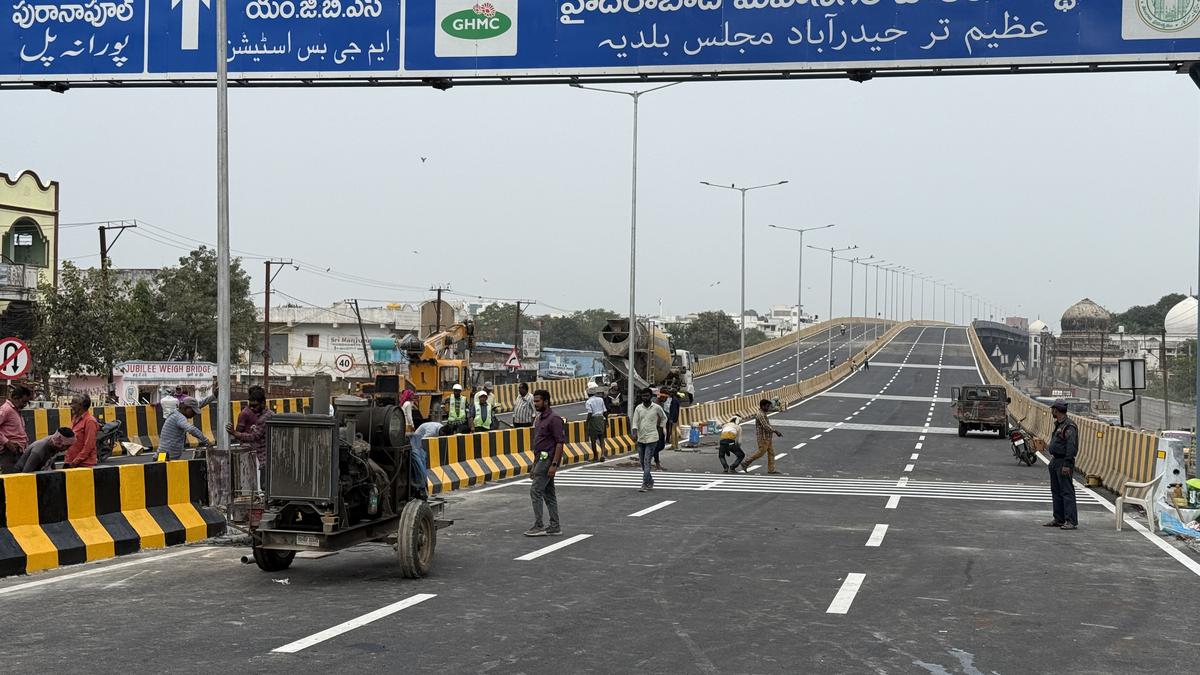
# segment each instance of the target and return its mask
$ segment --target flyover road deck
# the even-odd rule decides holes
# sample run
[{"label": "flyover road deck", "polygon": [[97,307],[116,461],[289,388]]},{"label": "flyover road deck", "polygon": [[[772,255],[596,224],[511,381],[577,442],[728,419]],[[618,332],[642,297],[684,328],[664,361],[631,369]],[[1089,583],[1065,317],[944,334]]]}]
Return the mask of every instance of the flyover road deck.
[{"label": "flyover road deck", "polygon": [[723,474],[711,446],[696,453],[669,453],[652,492],[638,492],[641,474],[621,460],[565,470],[557,478],[564,536],[528,538],[521,534],[532,522],[526,481],[519,479],[453,494],[454,526],[441,532],[433,574],[423,580],[401,580],[390,547],[366,546],[269,574],[237,562],[244,549],[201,545],[0,581],[0,608],[8,627],[0,656],[8,672],[254,672],[689,673],[1153,673],[1187,671],[1200,629],[1200,564],[1165,541],[1156,544],[1137,530],[1116,531],[1104,502],[1080,489],[1081,529],[1071,532],[1040,527],[1050,516],[1045,466],[1023,467],[1012,460],[1008,442],[984,435],[957,436],[945,397],[951,386],[979,380],[962,327],[905,330],[867,370],[771,419],[785,435],[777,441],[779,475],[767,475],[760,461],[747,474]]}]

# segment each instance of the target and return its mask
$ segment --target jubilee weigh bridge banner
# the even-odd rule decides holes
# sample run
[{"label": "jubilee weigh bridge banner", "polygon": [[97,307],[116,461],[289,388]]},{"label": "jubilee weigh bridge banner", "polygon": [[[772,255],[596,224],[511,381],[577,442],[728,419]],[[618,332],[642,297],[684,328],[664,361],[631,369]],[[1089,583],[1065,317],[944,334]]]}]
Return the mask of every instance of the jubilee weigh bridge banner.
[{"label": "jubilee weigh bridge banner", "polygon": [[[579,77],[639,74],[754,73],[775,74],[820,71],[928,71],[980,67],[1180,64],[1200,57],[1200,0],[486,0],[229,0],[229,40],[224,53],[232,78],[250,81],[270,80]],[[0,25],[0,81],[184,81],[212,79],[216,57],[214,0],[6,0],[11,11]]]}]

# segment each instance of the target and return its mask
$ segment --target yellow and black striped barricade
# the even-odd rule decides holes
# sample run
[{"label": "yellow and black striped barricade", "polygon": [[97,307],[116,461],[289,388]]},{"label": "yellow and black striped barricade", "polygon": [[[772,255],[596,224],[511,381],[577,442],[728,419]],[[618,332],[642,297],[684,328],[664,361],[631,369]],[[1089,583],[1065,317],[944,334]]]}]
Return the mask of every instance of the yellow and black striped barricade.
[{"label": "yellow and black striped barricade", "polygon": [[0,576],[26,573],[133,553],[141,550],[198,541],[225,533],[225,522],[219,512],[204,505],[207,500],[207,468],[203,459],[0,476]]},{"label": "yellow and black striped barricade", "polygon": [[[429,458],[428,487],[432,494],[479,485],[491,481],[527,474],[535,463],[532,428],[522,428],[449,436],[434,437],[425,440]],[[605,440],[603,455],[609,457],[624,454],[635,448],[626,416],[610,417],[608,425],[609,433]],[[586,440],[583,422],[571,422],[566,425],[567,441],[564,445],[564,465],[586,461],[592,456],[590,445]]]}]

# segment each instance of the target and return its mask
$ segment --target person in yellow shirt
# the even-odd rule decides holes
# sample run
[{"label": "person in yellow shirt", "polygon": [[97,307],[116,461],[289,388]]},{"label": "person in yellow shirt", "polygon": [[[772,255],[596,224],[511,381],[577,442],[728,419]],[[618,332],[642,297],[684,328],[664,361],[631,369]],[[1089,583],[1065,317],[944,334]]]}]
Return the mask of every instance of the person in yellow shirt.
[{"label": "person in yellow shirt", "polygon": [[[745,458],[745,454],[740,445],[740,435],[741,429],[739,417],[735,415],[721,428],[718,454],[724,473],[735,473]],[[731,463],[726,460],[728,455],[733,455],[735,459]]]}]

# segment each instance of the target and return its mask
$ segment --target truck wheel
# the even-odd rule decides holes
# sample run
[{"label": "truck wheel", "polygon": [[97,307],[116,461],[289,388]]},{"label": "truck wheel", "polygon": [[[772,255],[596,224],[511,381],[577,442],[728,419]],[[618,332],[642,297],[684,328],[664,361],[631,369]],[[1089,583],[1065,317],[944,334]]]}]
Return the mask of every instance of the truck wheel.
[{"label": "truck wheel", "polygon": [[1008,436],[1009,432],[1009,425],[1006,419],[998,429],[998,434],[1000,438],[1004,438]]},{"label": "truck wheel", "polygon": [[256,547],[253,550],[253,557],[258,567],[265,572],[277,572],[287,569],[293,562],[295,555],[295,551],[283,551],[269,550]]},{"label": "truck wheel", "polygon": [[419,578],[427,575],[431,569],[436,543],[436,529],[431,509],[425,501],[414,499],[405,504],[399,522],[397,545],[397,555],[403,578]]},{"label": "truck wheel", "polygon": [[960,422],[958,429],[958,435],[961,437],[966,437],[968,428],[965,423]]}]

